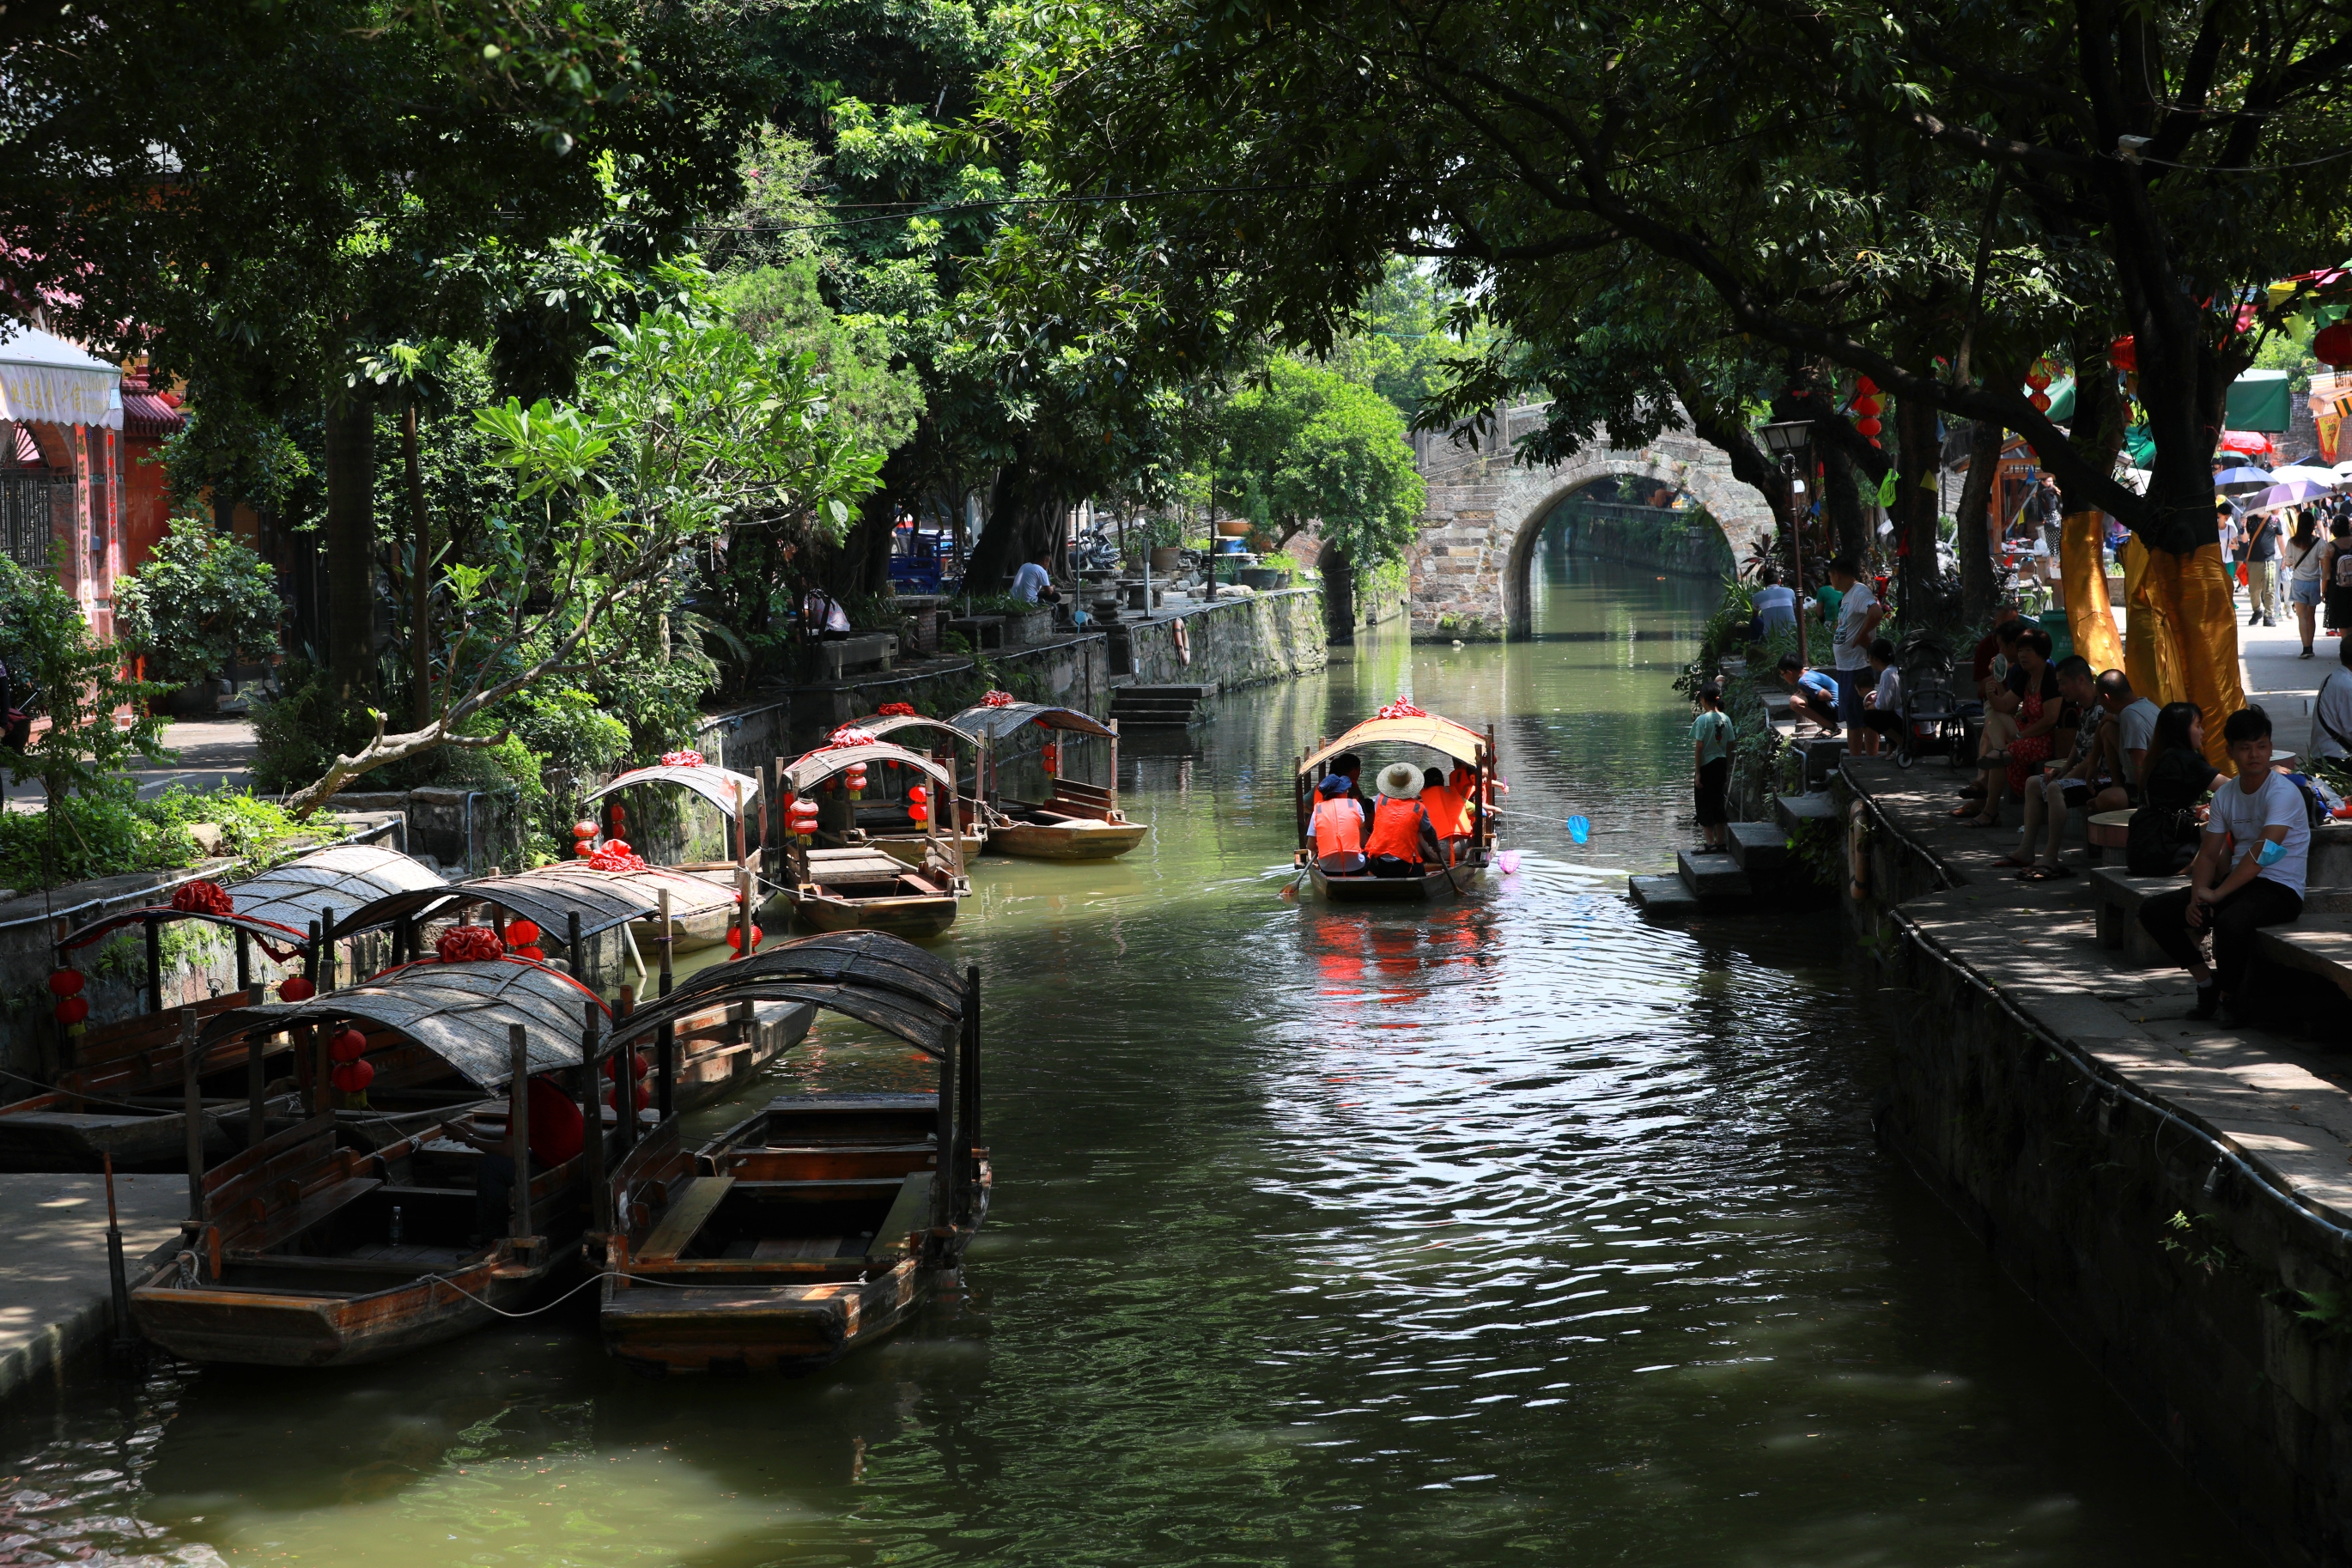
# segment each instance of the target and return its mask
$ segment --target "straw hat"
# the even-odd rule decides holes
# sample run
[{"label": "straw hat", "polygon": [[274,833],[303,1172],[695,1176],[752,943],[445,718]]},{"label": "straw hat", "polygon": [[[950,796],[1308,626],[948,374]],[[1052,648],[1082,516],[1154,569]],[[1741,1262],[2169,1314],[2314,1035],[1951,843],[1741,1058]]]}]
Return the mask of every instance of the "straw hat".
[{"label": "straw hat", "polygon": [[1421,772],[1409,763],[1395,763],[1383,768],[1377,780],[1381,795],[1393,799],[1409,800],[1417,798],[1423,788]]}]

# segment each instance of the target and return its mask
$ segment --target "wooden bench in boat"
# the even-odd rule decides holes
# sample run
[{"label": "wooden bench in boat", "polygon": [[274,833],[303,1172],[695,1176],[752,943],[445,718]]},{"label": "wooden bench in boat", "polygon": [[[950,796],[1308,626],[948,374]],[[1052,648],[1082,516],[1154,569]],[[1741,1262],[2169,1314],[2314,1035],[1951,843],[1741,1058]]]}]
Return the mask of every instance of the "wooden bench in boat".
[{"label": "wooden bench in boat", "polygon": [[889,1210],[874,1235],[873,1254],[878,1256],[908,1250],[908,1238],[912,1233],[927,1229],[930,1222],[931,1175],[928,1171],[908,1175],[903,1181]]},{"label": "wooden bench in boat", "polygon": [[807,852],[807,879],[826,887],[846,887],[870,883],[894,884],[908,872],[908,864],[877,849],[851,847],[837,849],[813,849]]},{"label": "wooden bench in boat", "polygon": [[640,1262],[663,1262],[676,1259],[716,1211],[736,1181],[731,1176],[700,1176],[683,1182],[672,1192],[667,1209],[634,1255]]},{"label": "wooden bench in boat", "polygon": [[295,1238],[385,1184],[380,1178],[353,1176],[325,1187],[288,1208],[268,1216],[256,1225],[236,1235],[236,1253],[265,1253]]}]

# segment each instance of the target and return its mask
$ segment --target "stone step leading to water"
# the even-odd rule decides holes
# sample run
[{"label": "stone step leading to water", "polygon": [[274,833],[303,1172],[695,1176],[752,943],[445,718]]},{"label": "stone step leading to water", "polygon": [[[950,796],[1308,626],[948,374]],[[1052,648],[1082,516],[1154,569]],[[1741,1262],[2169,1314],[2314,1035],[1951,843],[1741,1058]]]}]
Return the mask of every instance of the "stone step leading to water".
[{"label": "stone step leading to water", "polygon": [[1803,824],[1811,821],[1836,822],[1839,814],[1835,799],[1830,792],[1822,791],[1804,795],[1776,796],[1773,803],[1775,818],[1786,834],[1794,835]]},{"label": "stone step leading to water", "polygon": [[1754,890],[1748,877],[1730,855],[1717,852],[1681,850],[1676,854],[1679,878],[1694,895],[1701,899],[1746,898]]},{"label": "stone step leading to water", "polygon": [[1743,871],[1753,873],[1775,871],[1788,864],[1788,831],[1776,823],[1745,822],[1727,825],[1727,847],[1729,857]]},{"label": "stone step leading to water", "polygon": [[1679,915],[1696,913],[1700,910],[1700,901],[1678,876],[1673,875],[1632,876],[1628,882],[1630,896],[1637,908],[1646,912],[1660,915]]}]

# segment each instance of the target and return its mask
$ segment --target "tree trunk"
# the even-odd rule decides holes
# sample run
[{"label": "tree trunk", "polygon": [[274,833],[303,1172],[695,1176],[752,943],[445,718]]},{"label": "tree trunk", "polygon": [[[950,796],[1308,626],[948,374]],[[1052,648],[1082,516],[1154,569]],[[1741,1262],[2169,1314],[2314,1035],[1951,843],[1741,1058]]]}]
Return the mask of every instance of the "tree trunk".
[{"label": "tree trunk", "polygon": [[[1822,456],[1824,511],[1832,526],[1834,553],[1851,557],[1859,569],[1867,570],[1872,542],[1868,519],[1859,501],[1853,465],[1836,444],[1815,442],[1815,448]],[[1807,578],[1815,578],[1815,568],[1808,563]]]},{"label": "tree trunk", "polygon": [[858,513],[832,562],[828,576],[838,597],[878,595],[887,591],[896,519],[901,502],[911,499],[913,448],[911,442],[888,455],[881,470],[879,485],[859,503]]},{"label": "tree trunk", "polygon": [[375,682],[373,523],[374,458],[372,413],[366,405],[354,400],[328,405],[325,416],[324,445],[328,498],[323,536],[328,596],[323,653],[331,673],[331,683],[338,698],[372,696]]},{"label": "tree trunk", "polygon": [[1355,594],[1355,571],[1352,562],[1340,548],[1326,542],[1319,548],[1318,564],[1324,583],[1327,639],[1332,645],[1351,645],[1354,639],[1356,615]]},{"label": "tree trunk", "polygon": [[1002,590],[1021,558],[1023,521],[1030,500],[1031,478],[1025,460],[1025,451],[1017,450],[1013,460],[1000,468],[992,489],[987,515],[971,553],[964,580],[966,594],[989,594]]},{"label": "tree trunk", "polygon": [[411,513],[410,613],[411,712],[414,729],[422,730],[430,722],[433,713],[430,637],[430,604],[432,535],[422,474],[416,409],[413,402],[404,410],[402,428],[404,455]]},{"label": "tree trunk", "polygon": [[1985,623],[1992,616],[1997,587],[1992,543],[1996,525],[1990,512],[1990,497],[2006,433],[1999,425],[1979,421],[1972,426],[1969,437],[1969,462],[1958,506],[1955,546],[1961,585],[1963,618],[1972,626]]}]

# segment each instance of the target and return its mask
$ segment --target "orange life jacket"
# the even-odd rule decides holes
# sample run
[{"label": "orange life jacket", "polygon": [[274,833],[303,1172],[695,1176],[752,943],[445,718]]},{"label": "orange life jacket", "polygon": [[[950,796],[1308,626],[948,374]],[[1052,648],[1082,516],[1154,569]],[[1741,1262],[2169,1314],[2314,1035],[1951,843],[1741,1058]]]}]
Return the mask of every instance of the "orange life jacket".
[{"label": "orange life jacket", "polygon": [[1424,787],[1419,799],[1431,819],[1434,832],[1440,839],[1465,835],[1467,830],[1464,824],[1465,800],[1448,786]]},{"label": "orange life jacket", "polygon": [[1343,795],[1320,801],[1315,808],[1311,820],[1316,852],[1318,857],[1362,853],[1363,817],[1360,807],[1354,800]]},{"label": "orange life jacket", "polygon": [[1383,797],[1378,801],[1370,838],[1364,850],[1370,856],[1386,855],[1415,864],[1423,861],[1419,827],[1427,816],[1417,801]]}]

